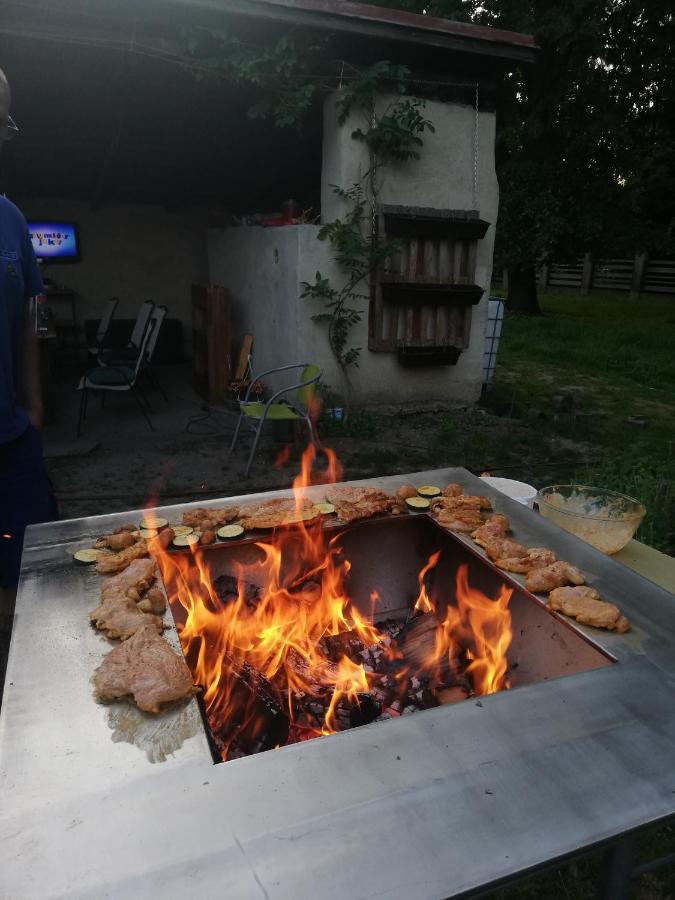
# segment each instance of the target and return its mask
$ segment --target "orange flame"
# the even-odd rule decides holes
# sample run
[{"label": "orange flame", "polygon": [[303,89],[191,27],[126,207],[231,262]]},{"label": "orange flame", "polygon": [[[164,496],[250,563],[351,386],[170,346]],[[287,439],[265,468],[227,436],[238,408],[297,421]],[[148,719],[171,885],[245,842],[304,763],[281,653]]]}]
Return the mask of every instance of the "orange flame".
[{"label": "orange flame", "polygon": [[430,556],[428,562],[421,570],[418,575],[418,581],[420,590],[414,606],[414,611],[419,612],[426,613],[435,611],[435,607],[428,595],[425,580],[427,573],[436,566],[440,557],[440,550]]},{"label": "orange flame", "polygon": [[470,661],[465,671],[471,674],[474,692],[480,695],[490,694],[508,687],[506,652],[512,639],[511,616],[508,605],[513,590],[502,584],[495,600],[468,585],[468,567],[464,564],[458,567],[456,578],[456,606],[448,605],[445,617],[436,632],[435,656],[438,665],[444,662],[451,667],[462,648],[466,648],[466,654]]},{"label": "orange flame", "polygon": [[[378,629],[351,605],[343,584],[351,566],[334,540],[327,540],[320,521],[299,522],[291,528],[279,530],[275,543],[257,542],[261,560],[238,571],[238,594],[224,605],[213,588],[202,550],[186,554],[167,553],[153,546],[170,599],[177,599],[186,614],[179,637],[196,679],[204,688],[203,700],[210,720],[223,725],[229,718],[244,719],[235,674],[245,665],[264,676],[274,688],[284,688],[289,718],[293,721],[293,696],[299,693],[314,697],[333,689],[321,730],[299,738],[335,731],[335,707],[343,696],[356,701],[359,692],[368,690],[367,672],[345,656],[337,665],[328,659],[320,641],[325,637],[353,631],[366,646],[380,640]],[[325,471],[315,472],[316,450],[311,444],[303,453],[300,473],[294,481],[294,494],[299,503],[308,485],[332,482],[343,473],[333,451],[324,449],[328,464]],[[246,600],[246,586],[252,584],[261,587],[259,600],[251,607]]]},{"label": "orange flame", "polygon": [[[205,710],[211,724],[223,738],[223,760],[242,731],[255,738],[265,727],[258,704],[258,688],[261,683],[284,706],[290,725],[289,742],[299,741],[340,730],[339,718],[359,704],[361,695],[368,692],[379,677],[343,652],[340,637],[349,633],[367,647],[379,644],[391,664],[402,658],[401,651],[374,624],[379,595],[375,589],[370,590],[370,614],[361,613],[350,601],[345,583],[351,567],[335,537],[322,530],[321,517],[276,530],[274,542],[260,541],[248,547],[257,549],[256,562],[236,565],[236,593],[222,600],[217,594],[207,563],[209,550],[196,547],[182,554],[165,552],[156,541],[152,545],[170,601],[184,613],[179,628],[181,644],[196,681],[202,686]],[[457,571],[456,607],[449,605],[436,626],[433,664],[439,671],[460,653],[466,653],[476,694],[490,693],[506,686],[506,650],[511,640],[510,617],[507,607],[511,591],[503,587],[494,601],[468,585],[466,565]],[[317,450],[310,445],[302,455],[301,469],[292,487],[298,504],[310,485],[330,483],[343,475],[334,452],[320,448],[327,461],[325,469],[317,472]],[[429,595],[424,579],[440,560],[440,551],[432,554],[418,575],[419,593],[413,609],[419,614],[436,613],[435,602]],[[323,713],[296,722],[299,697],[311,700]],[[410,674],[404,667],[390,676],[403,697]],[[255,600],[251,600],[251,585],[257,588]]]}]

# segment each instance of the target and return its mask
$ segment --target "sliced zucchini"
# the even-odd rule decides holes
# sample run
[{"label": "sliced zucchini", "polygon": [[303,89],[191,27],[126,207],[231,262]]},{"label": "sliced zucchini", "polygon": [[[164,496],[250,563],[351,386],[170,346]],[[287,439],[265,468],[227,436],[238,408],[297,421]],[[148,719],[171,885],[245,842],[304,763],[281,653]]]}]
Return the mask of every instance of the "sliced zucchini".
[{"label": "sliced zucchini", "polygon": [[190,534],[196,530],[193,527],[185,525],[172,525],[171,527],[174,532],[175,536],[182,536]]},{"label": "sliced zucchini", "polygon": [[96,562],[101,554],[100,550],[92,548],[86,548],[75,551],[73,554],[73,558],[76,563],[83,565],[89,565]]},{"label": "sliced zucchini", "polygon": [[179,535],[174,538],[172,543],[174,547],[182,549],[188,547],[199,544],[200,535],[193,532],[186,535]]},{"label": "sliced zucchini", "polygon": [[421,497],[432,498],[440,495],[442,492],[440,488],[435,486],[425,485],[418,488],[418,493]]},{"label": "sliced zucchini", "polygon": [[224,539],[233,539],[239,537],[245,532],[241,525],[233,524],[226,525],[219,528],[216,533],[219,538]]},{"label": "sliced zucchini", "polygon": [[315,508],[323,515],[329,515],[335,512],[335,507],[332,503],[328,502],[320,502],[315,504]]},{"label": "sliced zucchini", "polygon": [[430,506],[430,500],[426,498],[421,496],[406,498],[405,503],[406,501],[407,506],[413,510],[418,511],[427,510]]},{"label": "sliced zucchini", "polygon": [[147,519],[143,519],[139,524],[139,528],[142,530],[160,530],[168,525],[168,520],[161,517],[154,517],[154,516]]},{"label": "sliced zucchini", "polygon": [[149,539],[157,537],[159,533],[158,529],[152,528],[146,528],[144,529],[140,529],[138,533],[139,533],[140,537],[144,539]]}]

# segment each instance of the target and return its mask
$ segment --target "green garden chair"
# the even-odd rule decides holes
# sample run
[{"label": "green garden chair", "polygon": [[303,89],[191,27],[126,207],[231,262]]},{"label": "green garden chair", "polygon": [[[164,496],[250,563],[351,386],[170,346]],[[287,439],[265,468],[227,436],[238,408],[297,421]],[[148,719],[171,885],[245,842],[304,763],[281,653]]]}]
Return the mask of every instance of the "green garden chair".
[{"label": "green garden chair", "polygon": [[[251,371],[251,380],[243,400],[239,401],[240,413],[230,448],[230,454],[234,451],[240,432],[242,423],[245,419],[255,430],[253,443],[248,460],[245,475],[248,479],[265,421],[306,421],[309,431],[309,437],[313,444],[317,443],[311,416],[315,387],[322,374],[321,368],[316,364],[303,363],[275,368],[255,375]],[[268,401],[250,400],[250,396],[256,384],[269,375],[285,372],[289,372],[295,370],[301,371],[300,381],[276,391]],[[293,399],[286,399],[289,395],[294,395]]]}]

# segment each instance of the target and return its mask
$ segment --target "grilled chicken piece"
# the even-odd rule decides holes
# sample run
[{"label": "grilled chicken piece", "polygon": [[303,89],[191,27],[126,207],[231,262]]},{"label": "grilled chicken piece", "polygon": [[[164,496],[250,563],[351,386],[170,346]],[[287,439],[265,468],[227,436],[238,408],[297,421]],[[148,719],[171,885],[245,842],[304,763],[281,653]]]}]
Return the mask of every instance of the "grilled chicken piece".
[{"label": "grilled chicken piece", "polygon": [[405,505],[405,500],[408,498],[417,496],[418,492],[417,488],[411,484],[406,484],[399,487],[396,492],[394,499],[402,500]]},{"label": "grilled chicken piece", "polygon": [[458,509],[470,508],[479,510],[482,509],[491,509],[491,506],[485,506],[484,504],[489,502],[486,498],[473,495],[462,495],[456,496],[445,496],[441,495],[434,498],[431,502],[432,511],[441,510],[450,511]]},{"label": "grilled chicken piece", "polygon": [[503,558],[521,558],[527,555],[527,548],[521,544],[508,538],[498,537],[485,542],[484,547],[486,553],[492,561]]},{"label": "grilled chicken piece", "polygon": [[137,605],[138,609],[145,613],[151,613],[161,617],[166,610],[166,600],[164,595],[158,587],[151,587]]},{"label": "grilled chicken piece", "polygon": [[156,568],[154,560],[147,558],[132,560],[126,569],[118,574],[104,580],[101,587],[101,596],[125,594],[137,602],[153,583],[156,576]]},{"label": "grilled chicken piece", "polygon": [[307,521],[319,517],[320,513],[309,499],[303,498],[271,499],[262,503],[240,508],[239,513],[241,525],[245,530],[270,529],[303,521]]},{"label": "grilled chicken piece", "polygon": [[131,523],[126,523],[115,529],[114,534],[119,534],[125,532],[134,532],[138,531],[138,525]]},{"label": "grilled chicken piece", "polygon": [[504,538],[510,529],[510,524],[508,518],[501,514],[497,513],[492,515],[477,529],[471,535],[474,541],[485,548],[487,542],[497,538]]},{"label": "grilled chicken piece", "polygon": [[191,674],[183,659],[160,637],[154,628],[146,626],[137,631],[130,639],[110,651],[94,674],[93,680],[98,698],[104,702],[131,696],[140,709],[153,714],[159,714],[163,706],[190,696],[193,691],[193,682]]},{"label": "grilled chicken piece", "polygon": [[558,561],[546,566],[530,570],[527,574],[525,586],[530,592],[545,593],[566,585],[584,585],[585,578],[578,568],[565,561]]},{"label": "grilled chicken piece", "polygon": [[540,568],[550,565],[556,561],[556,556],[554,552],[545,548],[532,548],[527,551],[526,555],[520,557],[516,556],[505,558],[499,558],[495,560],[497,566],[503,570],[521,574],[525,574],[533,569]]},{"label": "grilled chicken piece", "polygon": [[206,527],[214,528],[232,521],[238,517],[239,513],[239,507],[232,506],[224,508],[197,508],[183,512],[182,519],[183,524],[195,528],[201,529],[204,521],[212,523]]},{"label": "grilled chicken piece", "polygon": [[104,575],[109,575],[121,572],[128,567],[133,560],[148,556],[148,548],[145,540],[139,539],[132,545],[116,553],[102,553],[99,557],[96,563],[96,569],[99,574]]},{"label": "grilled chicken piece", "polygon": [[338,486],[326,489],[326,499],[335,506],[337,515],[343,522],[349,522],[369,517],[389,510],[391,499],[385,492],[379,489],[365,486],[347,487]]},{"label": "grilled chicken piece", "polygon": [[434,511],[434,516],[439,525],[449,530],[464,533],[471,533],[480,525],[481,521],[480,510],[475,507],[468,506],[466,507],[458,507],[454,510],[450,509],[438,508]]},{"label": "grilled chicken piece", "polygon": [[444,497],[457,497],[463,494],[463,489],[461,485],[457,483],[449,483],[442,492]]},{"label": "grilled chicken piece", "polygon": [[110,591],[102,598],[99,606],[90,612],[90,617],[96,628],[105,633],[107,637],[116,639],[127,640],[140,629],[151,625],[160,635],[164,627],[162,620],[159,616],[146,613],[139,609],[135,600],[128,596],[121,587],[114,591]]},{"label": "grilled chicken piece", "polygon": [[548,602],[549,607],[554,610],[576,619],[579,623],[622,633],[630,630],[630,622],[614,604],[604,601],[596,590],[587,586],[578,587],[560,587],[551,591]]},{"label": "grilled chicken piece", "polygon": [[126,531],[122,531],[117,533],[106,535],[99,538],[94,545],[94,549],[109,549],[115,551],[120,551],[132,546],[136,543],[136,539],[132,533]]}]

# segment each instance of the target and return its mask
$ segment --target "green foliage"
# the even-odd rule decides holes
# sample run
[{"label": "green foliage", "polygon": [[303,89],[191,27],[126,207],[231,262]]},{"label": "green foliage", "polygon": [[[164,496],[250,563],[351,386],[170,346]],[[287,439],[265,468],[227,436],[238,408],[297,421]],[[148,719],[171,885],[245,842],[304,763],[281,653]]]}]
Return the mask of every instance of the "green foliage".
[{"label": "green foliage", "polygon": [[392,104],[384,114],[368,129],[357,128],[352,134],[353,138],[366,144],[371,154],[383,163],[387,161],[402,162],[420,158],[419,148],[423,147],[423,139],[419,136],[426,130],[434,132],[433,124],[423,116],[420,110],[425,105],[418,99],[401,99]]},{"label": "green foliage", "polygon": [[346,276],[346,282],[338,289],[321,272],[317,272],[313,283],[305,282],[302,286],[302,297],[322,302],[326,311],[312,317],[315,322],[327,322],[329,343],[350,391],[349,368],[358,364],[361,348],[348,345],[351,329],[362,320],[363,312],[357,304],[368,298],[359,291],[359,286],[397,250],[397,243],[380,241],[372,226],[368,227],[367,215],[375,209],[378,171],[386,163],[403,162],[419,158],[419,149],[423,144],[422,133],[434,130],[432,123],[422,115],[423,102],[413,98],[399,97],[389,103],[383,113],[376,110],[376,97],[388,90],[402,93],[406,88],[407,68],[382,61],[371,66],[359,77],[348,82],[337,100],[339,121],[343,123],[354,113],[363,115],[367,125],[353,130],[352,137],[366,145],[369,153],[369,168],[360,181],[347,189],[333,185],[333,191],[345,201],[345,217],[323,225],[319,232],[319,239],[330,243],[336,261]]},{"label": "green foliage", "polygon": [[249,116],[253,118],[271,118],[276,126],[282,128],[301,124],[322,88],[321,81],[314,75],[325,53],[328,37],[305,31],[300,35],[293,31],[283,35],[274,43],[255,45],[245,43],[224,31],[215,31],[203,28],[193,28],[184,34],[186,66],[197,80],[211,79],[224,80],[236,85],[254,87],[260,96],[249,108]]}]

